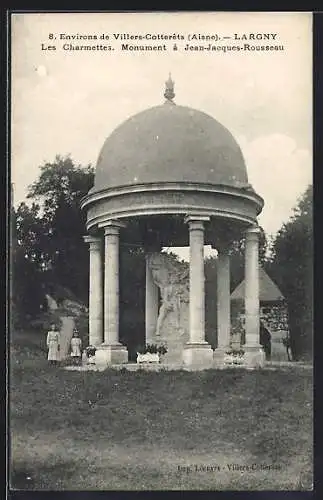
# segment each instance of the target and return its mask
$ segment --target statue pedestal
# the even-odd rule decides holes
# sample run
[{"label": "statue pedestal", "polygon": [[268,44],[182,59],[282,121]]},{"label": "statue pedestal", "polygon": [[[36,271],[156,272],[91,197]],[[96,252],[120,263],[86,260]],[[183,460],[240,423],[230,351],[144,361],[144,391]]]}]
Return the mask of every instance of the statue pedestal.
[{"label": "statue pedestal", "polygon": [[220,347],[214,350],[214,367],[217,368],[223,368],[225,367],[226,355],[226,351],[229,349],[224,349]]},{"label": "statue pedestal", "polygon": [[204,343],[188,343],[184,346],[183,355],[183,362],[186,369],[201,370],[213,367],[213,351],[210,345],[206,342]]},{"label": "statue pedestal", "polygon": [[101,345],[97,347],[95,354],[95,364],[98,366],[106,366],[116,364],[121,364],[128,363],[128,352],[126,347],[121,344],[109,345],[105,344],[101,344]]},{"label": "statue pedestal", "polygon": [[252,368],[263,367],[265,363],[266,358],[265,357],[265,353],[261,345],[256,345],[254,346],[245,344],[243,347],[244,353],[244,366]]},{"label": "statue pedestal", "polygon": [[167,352],[161,358],[161,363],[173,365],[173,364],[180,365],[183,363],[183,350],[188,338],[188,333],[184,329],[173,326],[174,327],[168,327],[166,333],[160,337],[156,337],[156,341],[157,345],[163,345],[167,347]]}]

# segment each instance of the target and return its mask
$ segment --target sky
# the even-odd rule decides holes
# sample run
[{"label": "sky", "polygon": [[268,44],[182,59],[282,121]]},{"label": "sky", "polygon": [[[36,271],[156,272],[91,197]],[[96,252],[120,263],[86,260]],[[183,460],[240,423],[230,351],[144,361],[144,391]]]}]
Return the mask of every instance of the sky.
[{"label": "sky", "polygon": [[[12,14],[11,67],[12,110],[11,117],[11,174],[14,185],[14,202],[16,206],[26,199],[27,187],[38,178],[40,165],[55,160],[56,155],[70,155],[74,161],[84,166],[90,163],[95,166],[99,152],[107,136],[121,123],[135,113],[163,103],[164,83],[170,71],[175,82],[175,102],[208,113],[230,130],[241,147],[248,171],[249,181],[266,202],[258,221],[268,235],[274,235],[292,214],[292,210],[312,179],[312,15],[308,13],[193,13],[104,13]],[[263,45],[283,46],[284,50],[262,51],[247,49],[239,52],[220,49],[211,51],[185,50],[186,45],[209,45],[220,47],[248,44],[253,47]],[[131,40],[121,42],[113,34],[183,36],[185,40]],[[166,45],[166,51],[123,51],[121,43]],[[114,49],[105,51],[64,50],[63,45],[109,45]],[[193,34],[221,39],[211,41],[187,40]],[[265,34],[269,35],[271,41],[259,39]],[[97,40],[79,39],[83,37],[96,36]],[[75,36],[70,41],[65,36]],[[172,50],[175,42],[178,50]]]}]

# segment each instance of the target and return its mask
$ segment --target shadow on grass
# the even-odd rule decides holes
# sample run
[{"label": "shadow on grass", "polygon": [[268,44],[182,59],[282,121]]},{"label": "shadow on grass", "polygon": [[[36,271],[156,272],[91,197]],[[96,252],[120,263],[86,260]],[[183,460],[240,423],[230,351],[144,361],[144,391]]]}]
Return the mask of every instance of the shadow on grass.
[{"label": "shadow on grass", "polygon": [[10,476],[10,488],[14,490],[44,490],[60,489],[64,488],[64,484],[76,474],[77,464],[74,459],[73,461],[62,461],[51,464],[39,466],[35,464],[19,463],[14,463],[11,465]]},{"label": "shadow on grass", "polygon": [[12,490],[52,490],[56,491],[65,490],[77,490],[81,491],[90,490],[128,490],[133,491],[156,490],[207,490],[211,491],[232,490],[268,490],[273,489],[277,490],[308,491],[313,489],[313,480],[310,472],[303,472],[298,478],[285,475],[283,483],[277,475],[255,474],[247,474],[241,475],[222,473],[205,473],[193,474],[179,473],[175,464],[166,470],[154,463],[146,464],[115,464],[111,461],[96,464],[90,468],[88,461],[76,460],[72,461],[61,461],[48,465],[28,466],[24,463],[15,464],[12,468],[10,480],[10,486]]}]

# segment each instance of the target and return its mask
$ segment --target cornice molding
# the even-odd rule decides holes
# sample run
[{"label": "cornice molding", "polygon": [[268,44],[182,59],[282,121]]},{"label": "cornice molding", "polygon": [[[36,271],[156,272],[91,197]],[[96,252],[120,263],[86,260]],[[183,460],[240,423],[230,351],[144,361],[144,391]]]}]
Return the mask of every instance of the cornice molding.
[{"label": "cornice molding", "polygon": [[227,195],[250,200],[258,205],[262,209],[264,205],[264,201],[263,198],[253,191],[247,191],[240,188],[236,188],[232,186],[194,183],[180,182],[175,183],[170,182],[168,183],[157,183],[143,184],[124,186],[117,188],[105,189],[101,191],[97,191],[93,193],[89,193],[81,199],[80,205],[82,209],[99,201],[129,194],[166,191],[170,191],[179,192],[185,194],[185,192],[192,192],[209,193]]}]

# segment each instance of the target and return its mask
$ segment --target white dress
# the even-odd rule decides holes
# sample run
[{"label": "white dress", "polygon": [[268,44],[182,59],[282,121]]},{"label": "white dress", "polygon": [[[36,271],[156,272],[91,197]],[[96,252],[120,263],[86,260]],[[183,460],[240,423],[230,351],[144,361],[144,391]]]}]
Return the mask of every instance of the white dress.
[{"label": "white dress", "polygon": [[74,357],[81,357],[81,339],[78,337],[72,337],[71,342],[71,356]]},{"label": "white dress", "polygon": [[59,359],[59,341],[60,337],[59,332],[55,331],[49,331],[47,334],[47,341],[46,341],[48,349],[48,360],[51,361],[58,361]]}]

